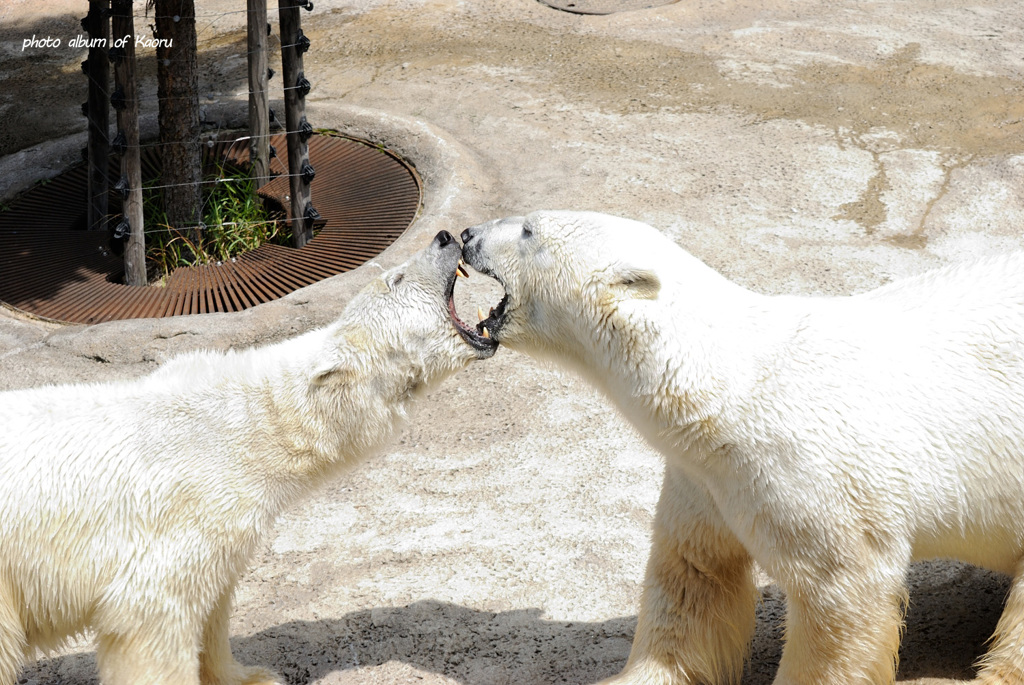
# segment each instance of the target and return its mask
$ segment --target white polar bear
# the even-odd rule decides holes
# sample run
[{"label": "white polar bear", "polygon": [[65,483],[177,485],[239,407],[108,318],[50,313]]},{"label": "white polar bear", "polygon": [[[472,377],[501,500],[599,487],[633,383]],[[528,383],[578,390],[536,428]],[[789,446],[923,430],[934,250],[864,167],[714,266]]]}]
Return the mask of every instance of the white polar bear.
[{"label": "white polar bear", "polygon": [[442,231],[422,254],[375,279],[349,303],[339,320],[330,326],[272,346],[233,353],[198,353],[172,360],[147,377],[132,382],[48,387],[0,393],[0,684],[14,683],[22,665],[39,649],[48,650],[88,628],[96,634],[99,674],[104,685],[250,685],[279,682],[271,672],[239,665],[230,653],[228,619],[236,582],[282,509],[351,465],[380,449],[402,424],[415,397],[475,359],[493,355],[495,343],[477,335],[454,317],[452,293],[462,254],[459,243]]},{"label": "white polar bear", "polygon": [[479,326],[504,345],[566,364],[602,389],[667,461],[635,639],[626,669],[608,683],[711,684],[738,681],[755,620],[754,559],[787,591],[786,643],[775,684],[881,684],[893,682],[906,595],[905,577],[911,560],[949,556],[1010,574],[1014,584],[978,678],[984,684],[1024,682],[1024,253],[925,274],[853,298],[766,297],[733,285],[646,224],[593,213],[541,212],[476,226],[463,232],[465,261],[502,282],[507,296]]}]

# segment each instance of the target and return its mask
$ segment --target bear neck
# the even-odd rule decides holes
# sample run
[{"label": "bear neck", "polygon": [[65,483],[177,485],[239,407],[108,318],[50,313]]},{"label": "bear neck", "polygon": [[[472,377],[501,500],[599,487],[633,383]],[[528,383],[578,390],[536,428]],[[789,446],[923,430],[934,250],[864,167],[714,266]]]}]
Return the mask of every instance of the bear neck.
[{"label": "bear neck", "polygon": [[265,489],[272,508],[280,510],[339,475],[348,468],[380,452],[406,421],[413,402],[419,393],[409,380],[423,376],[419,361],[400,351],[384,352],[376,349],[371,354],[402,367],[400,373],[386,372],[371,365],[345,367],[342,380],[317,385],[313,375],[321,362],[330,332],[328,327],[275,345],[246,353],[253,355],[253,360],[242,365],[250,372],[239,371],[227,394],[248,406],[249,421],[261,425],[260,442],[250,450],[241,450],[239,454],[253,477]]},{"label": "bear neck", "polygon": [[666,454],[713,449],[720,445],[720,429],[726,409],[756,371],[760,346],[778,338],[778,322],[773,320],[773,299],[738,286],[696,260],[663,285],[657,299],[622,303],[605,329],[607,340],[599,341],[590,350],[590,359],[583,362],[591,379],[644,435],[657,437],[655,446]]}]

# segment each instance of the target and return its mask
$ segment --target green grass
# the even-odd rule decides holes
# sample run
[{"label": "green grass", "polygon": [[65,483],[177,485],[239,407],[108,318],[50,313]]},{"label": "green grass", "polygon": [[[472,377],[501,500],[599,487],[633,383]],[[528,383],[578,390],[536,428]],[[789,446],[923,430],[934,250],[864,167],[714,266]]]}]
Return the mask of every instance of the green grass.
[{"label": "green grass", "polygon": [[193,230],[178,231],[169,226],[163,203],[163,190],[154,187],[160,184],[159,178],[143,185],[143,211],[145,219],[147,266],[151,279],[166,277],[177,267],[223,262],[267,243],[290,245],[291,235],[285,223],[270,213],[256,193],[256,184],[247,171],[228,166],[220,166],[205,180],[224,179],[213,183],[204,183],[202,193],[204,228],[197,237]]}]

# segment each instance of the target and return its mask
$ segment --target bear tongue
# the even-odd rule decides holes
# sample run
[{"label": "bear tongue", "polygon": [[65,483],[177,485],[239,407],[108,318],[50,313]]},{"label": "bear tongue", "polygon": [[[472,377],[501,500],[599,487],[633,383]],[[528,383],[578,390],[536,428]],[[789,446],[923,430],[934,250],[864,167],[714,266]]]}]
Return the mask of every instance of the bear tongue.
[{"label": "bear tongue", "polygon": [[461,319],[456,312],[455,306],[454,299],[450,299],[448,305],[449,312],[452,319],[457,325],[464,329],[469,330],[469,328]]}]

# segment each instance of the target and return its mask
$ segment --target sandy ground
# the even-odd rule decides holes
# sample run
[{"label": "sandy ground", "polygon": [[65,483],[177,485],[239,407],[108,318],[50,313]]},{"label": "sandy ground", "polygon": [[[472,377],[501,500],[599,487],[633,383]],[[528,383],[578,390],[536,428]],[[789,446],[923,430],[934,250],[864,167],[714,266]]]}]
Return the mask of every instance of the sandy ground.
[{"label": "sandy ground", "polygon": [[[659,8],[604,16],[572,16],[533,0],[317,0],[314,13],[302,16],[314,46],[306,58],[312,121],[383,143],[412,160],[425,181],[424,209],[415,226],[377,261],[385,266],[400,262],[442,228],[454,231],[483,220],[542,207],[602,210],[650,222],[736,282],[765,293],[843,296],[940,265],[1024,247],[1024,7],[1014,0],[965,3],[948,0],[687,0]],[[232,628],[238,658],[278,669],[290,683],[501,685],[505,683],[590,683],[619,671],[628,656],[662,466],[656,457],[594,392],[573,378],[506,350],[464,371],[433,394],[391,450],[285,516],[240,586]],[[43,323],[0,308],[0,388],[139,376],[173,353],[198,347],[227,348],[277,340],[331,320],[374,267],[366,267],[244,313],[71,328]],[[85,2],[0,0],[0,176],[0,197],[75,160],[83,143],[81,50],[20,48],[29,36],[75,37]],[[961,564],[938,562],[914,566],[899,680],[968,677],[1000,612],[1008,580]],[[200,1],[204,115],[209,126],[228,126],[244,117],[243,2]],[[769,684],[780,656],[784,596],[765,576],[757,630],[743,685]],[[82,685],[95,682],[92,646],[83,641],[25,671],[28,681]],[[496,300],[499,292],[478,274],[459,287],[460,311]],[[143,73],[153,72],[152,55],[143,55]]]}]

